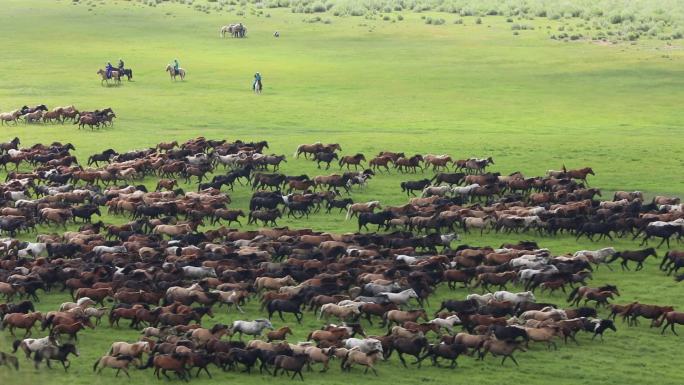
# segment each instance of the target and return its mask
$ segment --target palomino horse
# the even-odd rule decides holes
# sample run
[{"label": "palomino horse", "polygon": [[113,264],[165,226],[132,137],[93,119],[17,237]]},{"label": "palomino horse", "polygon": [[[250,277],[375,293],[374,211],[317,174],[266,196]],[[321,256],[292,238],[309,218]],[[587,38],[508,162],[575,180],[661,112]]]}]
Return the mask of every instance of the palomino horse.
[{"label": "palomino horse", "polygon": [[[101,76],[101,84],[104,85],[105,81],[108,85],[109,83],[109,79],[105,70],[101,69],[97,70],[97,74]],[[115,84],[119,84],[121,83],[120,74],[117,70],[112,70],[111,73],[111,79],[115,81],[114,82]]]},{"label": "palomino horse", "polygon": [[186,73],[184,69],[183,68],[179,68],[177,72],[171,65],[167,65],[165,71],[169,72],[171,79],[175,81],[177,76],[180,76],[181,80],[184,80]]}]

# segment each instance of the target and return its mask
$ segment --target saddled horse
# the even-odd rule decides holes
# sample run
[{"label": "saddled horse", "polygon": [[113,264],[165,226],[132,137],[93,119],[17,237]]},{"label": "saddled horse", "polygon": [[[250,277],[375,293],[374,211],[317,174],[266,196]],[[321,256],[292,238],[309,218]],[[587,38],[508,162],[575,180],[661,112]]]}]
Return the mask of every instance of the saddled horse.
[{"label": "saddled horse", "polygon": [[178,71],[175,70],[174,67],[169,64],[169,65],[166,66],[165,71],[169,73],[170,74],[170,78],[175,81],[177,76],[180,76],[181,80],[185,80],[184,79],[186,75],[186,71],[182,68],[178,68]]},{"label": "saddled horse", "polygon": [[[107,72],[102,69],[97,70],[97,74],[101,76],[101,84],[104,85],[105,81],[108,85],[109,83],[110,78],[107,77]],[[121,82],[121,75],[118,70],[112,70],[111,73],[111,78],[114,82],[116,84],[120,84]]]}]

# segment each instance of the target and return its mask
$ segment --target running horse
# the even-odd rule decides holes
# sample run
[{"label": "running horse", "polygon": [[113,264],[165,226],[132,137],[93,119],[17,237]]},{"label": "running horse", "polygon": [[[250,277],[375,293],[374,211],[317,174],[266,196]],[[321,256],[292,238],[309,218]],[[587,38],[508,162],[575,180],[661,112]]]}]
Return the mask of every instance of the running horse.
[{"label": "running horse", "polygon": [[165,71],[169,73],[172,80],[176,81],[176,77],[180,75],[181,80],[184,80],[186,73],[184,69],[183,68],[179,68],[177,72],[174,68],[174,67],[169,64],[168,66],[167,64]]}]

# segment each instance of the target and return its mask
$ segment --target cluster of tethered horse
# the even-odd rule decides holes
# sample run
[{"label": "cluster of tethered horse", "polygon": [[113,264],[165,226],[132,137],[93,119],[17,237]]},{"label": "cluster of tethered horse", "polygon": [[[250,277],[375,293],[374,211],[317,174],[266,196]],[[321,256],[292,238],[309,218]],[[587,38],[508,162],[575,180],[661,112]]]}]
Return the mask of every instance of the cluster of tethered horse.
[{"label": "cluster of tethered horse", "polygon": [[[413,180],[402,183],[404,190],[423,192],[404,206],[381,206],[380,202],[356,203],[340,195],[366,184],[375,175],[373,169],[313,177],[276,173],[285,156],[263,154],[268,143],[197,139],[182,143],[162,143],[151,149],[121,153],[111,150],[90,156],[84,169],[70,153],[73,145],[57,143],[21,148],[19,139],[0,144],[2,166],[15,165],[1,188],[0,231],[12,237],[1,241],[0,292],[9,302],[0,306],[1,328],[10,334],[25,331],[13,344],[14,353],[20,350],[37,365],[58,361],[67,370],[89,328],[101,326],[141,328],[140,341],[114,341],[92,370],[111,369],[128,374],[129,368],[153,368],[158,377],[170,372],[185,380],[216,367],[225,370],[284,372],[303,378],[302,371],[316,363],[326,370],[335,358],[344,372],[359,366],[376,373],[376,365],[396,353],[404,367],[406,355],[415,357],[417,365],[428,358],[434,366],[445,360],[455,367],[458,356],[468,354],[482,360],[489,354],[517,362],[512,353],[527,350],[532,342],[556,348],[556,338],[577,343],[577,332],[587,332],[602,339],[606,330],[616,331],[615,317],[635,326],[641,317],[666,330],[684,322],[684,314],[670,306],[638,303],[612,304],[621,293],[614,284],[590,285],[593,269],[621,258],[623,270],[633,260],[639,270],[653,250],[581,250],[572,255],[554,256],[531,241],[497,247],[451,246],[457,229],[472,230],[575,232],[578,236],[642,234],[668,241],[672,234],[681,235],[682,208],[676,198],[658,197],[646,204],[639,192],[617,192],[613,201],[595,201],[598,190],[585,187],[588,171],[560,170],[539,178],[525,178],[519,173],[507,176],[484,172],[493,159],[450,160],[448,156],[408,156],[384,152],[369,162],[372,166],[393,164],[402,173],[429,166],[439,173],[419,189]],[[244,231],[222,227],[199,232],[201,224],[239,223],[245,211],[229,208],[231,198],[220,190],[233,189],[235,182],[257,189],[249,203],[248,220],[275,225],[283,211],[298,217],[323,208],[346,210],[348,219],[358,215],[359,225],[375,224],[392,232],[339,235],[283,228]],[[267,318],[205,325],[221,305],[239,313],[249,300],[258,300]],[[299,323],[307,310],[327,325],[309,332],[306,342],[287,343],[291,326],[273,327],[272,317]],[[472,293],[464,299],[445,300],[435,314],[427,314],[430,296],[441,283],[466,286]],[[48,313],[35,311],[39,292],[70,291],[73,300]],[[567,300],[572,307],[536,302],[536,291],[569,291]],[[35,231],[36,224],[55,225],[65,233],[38,235],[35,243],[13,239],[18,233]],[[341,150],[340,146],[316,143],[297,149],[317,160]],[[669,250],[660,267],[670,275],[684,265],[684,252]],[[131,219],[122,226],[91,221],[103,208]],[[176,178],[197,179],[198,192],[180,190]],[[9,352],[0,353],[0,364],[18,367],[21,360]],[[159,178],[155,192],[135,183],[152,174]],[[364,156],[339,157],[338,165],[362,165]],[[366,329],[379,321],[384,332],[371,336]],[[598,318],[597,307],[610,310],[608,318]],[[66,231],[67,223],[81,223],[79,231]],[[21,165],[31,165],[31,172],[19,171]],[[243,343],[243,333],[255,339]],[[38,329],[42,337],[28,338]],[[521,292],[507,291],[515,285]]]},{"label": "cluster of tethered horse", "polygon": [[31,107],[25,106],[9,112],[0,113],[0,123],[4,125],[12,122],[16,125],[21,117],[26,124],[47,123],[59,123],[63,124],[67,121],[71,121],[74,125],[78,124],[80,129],[87,125],[92,129],[97,128],[111,126],[116,115],[111,108],[106,108],[101,110],[87,111],[80,111],[72,105],[56,107],[50,109],[44,104]]}]

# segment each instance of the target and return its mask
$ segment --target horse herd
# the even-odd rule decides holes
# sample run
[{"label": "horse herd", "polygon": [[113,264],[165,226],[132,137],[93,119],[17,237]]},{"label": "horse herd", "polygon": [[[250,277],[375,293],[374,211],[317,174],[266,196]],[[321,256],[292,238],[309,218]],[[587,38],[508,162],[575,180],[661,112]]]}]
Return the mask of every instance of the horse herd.
[{"label": "horse herd", "polygon": [[12,121],[16,125],[21,117],[26,124],[47,123],[59,123],[63,124],[67,121],[71,121],[74,125],[78,124],[80,129],[88,125],[91,129],[109,126],[113,126],[113,120],[116,116],[110,107],[102,110],[86,111],[79,111],[73,105],[57,107],[50,110],[44,103],[33,107],[24,106],[21,108],[5,113],[0,113],[0,120],[3,125],[8,124]]},{"label": "horse herd", "polygon": [[[471,159],[435,167],[432,156],[403,156],[382,152],[402,172],[430,164],[439,173],[422,190],[404,206],[384,206],[378,201],[358,203],[340,195],[367,184],[376,171],[363,168],[364,156],[339,157],[338,167],[361,166],[361,170],[323,176],[287,175],[276,172],[286,157],[263,153],[269,143],[199,139],[182,142],[163,142],[149,149],[119,153],[111,149],[89,156],[85,169],[71,153],[74,145],[58,143],[21,148],[19,139],[0,144],[0,166],[15,165],[0,188],[0,230],[11,237],[0,242],[0,292],[9,302],[0,305],[1,327],[14,336],[21,329],[25,334],[13,344],[37,365],[58,361],[66,371],[73,356],[79,356],[78,341],[88,340],[89,329],[130,327],[141,330],[140,341],[115,341],[93,365],[94,372],[109,368],[128,375],[129,368],[153,369],[157,378],[173,373],[182,379],[209,373],[210,365],[225,370],[286,372],[303,379],[303,370],[315,363],[328,370],[331,360],[338,359],[344,373],[358,366],[377,374],[377,366],[395,353],[407,368],[406,356],[414,356],[417,367],[428,358],[435,366],[445,359],[453,368],[461,354],[483,359],[490,354],[518,363],[513,352],[527,350],[532,341],[554,349],[557,339],[578,343],[577,334],[584,331],[601,338],[606,330],[616,331],[615,319],[619,316],[630,327],[645,317],[663,333],[684,322],[684,315],[669,304],[614,303],[623,294],[614,284],[589,285],[594,270],[620,260],[624,270],[633,262],[639,270],[647,257],[658,255],[655,249],[630,250],[600,249],[555,256],[530,241],[493,247],[452,246],[457,230],[544,231],[549,234],[584,231],[587,224],[622,224],[606,234],[655,234],[650,228],[678,226],[681,235],[682,209],[676,198],[658,197],[647,204],[640,193],[616,192],[613,201],[595,201],[596,190],[585,187],[587,173],[563,169],[543,177],[503,176],[485,170],[491,159]],[[299,218],[322,210],[346,212],[346,218],[357,217],[361,228],[373,223],[389,233],[334,234],[274,227],[283,214]],[[267,317],[201,326],[223,306],[241,313],[248,301],[256,301]],[[321,329],[311,330],[305,342],[286,342],[294,329],[286,324],[275,330],[273,316],[285,323],[289,317],[295,324],[310,316],[326,323]],[[454,289],[461,284],[471,292],[466,298],[445,300],[433,315],[426,310],[439,284]],[[68,291],[74,300],[48,312],[37,312],[34,306],[41,293]],[[230,207],[231,199],[222,189],[233,189],[236,183],[254,189],[246,211]],[[452,189],[471,182],[498,192],[476,202]],[[63,227],[63,234],[39,234],[34,243],[13,239],[17,234],[34,230],[37,224]],[[684,265],[684,251],[668,250],[659,267],[670,275]],[[340,144],[299,146],[298,153],[315,158],[342,150]],[[555,303],[537,303],[535,293],[565,291],[571,307]],[[120,225],[91,220],[103,206],[112,215],[127,215],[130,220]],[[253,231],[225,228],[221,223],[241,225],[240,218],[274,226]],[[178,186],[178,177],[197,182],[198,191],[185,191]],[[0,362],[16,368],[20,361],[10,353],[0,353]],[[137,183],[150,176],[159,179],[154,192]],[[379,320],[382,333],[366,332]],[[77,231],[67,231],[66,224],[81,222]],[[446,165],[453,164],[459,171],[447,174]],[[32,339],[35,328],[46,336]],[[601,308],[610,312],[606,318],[599,318]],[[208,223],[220,227],[200,231]],[[19,171],[20,166],[32,166],[32,171]],[[244,333],[255,338],[243,343]],[[267,329],[266,342],[258,338]]]}]

